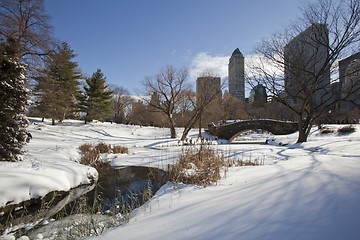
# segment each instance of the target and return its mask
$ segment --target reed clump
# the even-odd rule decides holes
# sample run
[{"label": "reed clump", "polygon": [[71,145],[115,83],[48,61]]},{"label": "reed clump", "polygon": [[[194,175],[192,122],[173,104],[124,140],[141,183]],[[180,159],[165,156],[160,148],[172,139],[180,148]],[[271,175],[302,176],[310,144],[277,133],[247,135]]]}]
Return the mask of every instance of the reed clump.
[{"label": "reed clump", "polygon": [[183,150],[176,164],[170,167],[169,168],[169,180],[175,184],[181,182],[187,184],[195,184],[203,186],[207,186],[212,183],[216,183],[221,178],[220,173],[220,169],[224,166],[225,162],[225,155],[215,152],[209,145],[201,145],[198,149],[195,146],[184,149]]},{"label": "reed clump", "polygon": [[101,154],[108,153],[118,154],[129,153],[128,148],[123,146],[117,145],[112,146],[111,144],[108,144],[101,142],[97,144],[96,145],[91,143],[82,144],[79,148],[81,157],[80,162],[81,164],[96,167],[103,164],[103,162],[101,158]]},{"label": "reed clump", "polygon": [[222,178],[220,177],[223,170],[226,177],[226,173],[229,167],[252,166],[259,166],[264,165],[264,158],[260,159],[260,158],[251,159],[247,160],[231,158],[229,153],[225,153],[222,151],[217,151],[213,149],[211,145],[202,145],[198,146],[191,146],[182,150],[182,152],[175,165],[170,165],[168,171],[169,181],[173,181],[175,188],[178,183],[201,185],[205,187],[218,182]]},{"label": "reed clump", "polygon": [[338,133],[352,133],[356,131],[356,128],[352,125],[346,125],[348,126],[344,126],[337,129]]},{"label": "reed clump", "polygon": [[333,133],[336,131],[332,128],[328,127],[321,127],[319,131],[320,131],[321,134],[328,134]]}]

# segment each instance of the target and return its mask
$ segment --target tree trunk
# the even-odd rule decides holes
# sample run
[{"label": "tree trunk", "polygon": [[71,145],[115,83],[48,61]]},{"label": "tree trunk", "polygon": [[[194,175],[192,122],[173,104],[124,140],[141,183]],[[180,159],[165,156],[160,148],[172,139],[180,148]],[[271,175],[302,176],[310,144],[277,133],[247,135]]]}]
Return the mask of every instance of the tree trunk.
[{"label": "tree trunk", "polygon": [[202,126],[202,118],[200,113],[199,124],[199,135],[200,139],[202,136],[201,132]]},{"label": "tree trunk", "polygon": [[172,116],[168,116],[168,117],[170,124],[171,138],[176,138],[177,136],[175,126],[174,120],[173,120]]},{"label": "tree trunk", "polygon": [[298,119],[298,129],[299,133],[297,143],[299,143],[306,142],[310,131],[308,131],[309,125],[306,120],[304,121],[300,116]]},{"label": "tree trunk", "polygon": [[186,138],[191,129],[191,127],[187,127],[189,128],[185,128],[182,135],[181,140],[181,141],[185,141]]},{"label": "tree trunk", "polygon": [[202,112],[202,110],[200,110],[196,112],[189,121],[186,125],[181,138],[181,141],[185,141],[186,138],[188,134],[195,124],[198,119],[201,118]]},{"label": "tree trunk", "polygon": [[306,142],[307,140],[307,136],[304,130],[301,128],[300,130],[299,128],[299,133],[297,143],[299,143]]}]

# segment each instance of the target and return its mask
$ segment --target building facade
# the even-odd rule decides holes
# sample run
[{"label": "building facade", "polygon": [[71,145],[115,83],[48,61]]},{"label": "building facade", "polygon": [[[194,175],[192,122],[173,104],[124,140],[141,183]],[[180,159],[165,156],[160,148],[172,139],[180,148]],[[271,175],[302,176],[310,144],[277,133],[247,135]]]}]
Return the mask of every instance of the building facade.
[{"label": "building facade", "polygon": [[240,100],[245,100],[245,85],[244,64],[244,57],[243,55],[237,47],[232,54],[232,55],[229,60],[228,69],[229,91],[230,94],[236,98]]},{"label": "building facade", "polygon": [[262,105],[266,103],[267,103],[267,96],[266,89],[263,85],[259,84],[253,88],[250,92],[249,101],[249,103],[253,103],[257,105]]},{"label": "building facade", "polygon": [[329,41],[327,25],[323,24],[312,24],[311,26],[294,38],[285,46],[284,53],[284,61],[285,65],[284,69],[285,87],[289,100],[295,104],[299,102],[306,97],[309,93],[313,92],[313,97],[312,102],[314,106],[319,106],[328,96],[326,95],[330,84],[330,66],[327,66],[328,49]]},{"label": "building facade", "polygon": [[342,99],[347,98],[352,102],[340,102],[340,108],[347,110],[352,110],[358,106],[355,105],[360,105],[360,92],[359,90],[349,96],[347,96],[350,92],[360,88],[360,52],[357,53],[346,58],[340,61],[339,62],[339,82],[340,94],[339,94]]},{"label": "building facade", "polygon": [[209,99],[214,95],[216,95],[220,97],[222,96],[221,87],[221,78],[219,77],[198,77],[196,81],[196,98],[198,102],[201,98],[204,99],[204,98]]}]

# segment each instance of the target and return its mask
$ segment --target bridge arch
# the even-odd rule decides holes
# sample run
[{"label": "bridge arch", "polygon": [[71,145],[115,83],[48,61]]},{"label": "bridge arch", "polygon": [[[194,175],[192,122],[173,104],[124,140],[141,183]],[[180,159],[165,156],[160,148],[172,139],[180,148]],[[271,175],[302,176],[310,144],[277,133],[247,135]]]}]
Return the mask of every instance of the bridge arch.
[{"label": "bridge arch", "polygon": [[269,119],[260,119],[256,120],[245,120],[233,122],[233,123],[218,125],[213,124],[209,125],[209,133],[219,138],[228,140],[232,141],[240,134],[245,131],[251,130],[260,129],[273,133],[275,135],[283,135],[292,133],[297,131],[297,123],[293,122],[273,120]]}]

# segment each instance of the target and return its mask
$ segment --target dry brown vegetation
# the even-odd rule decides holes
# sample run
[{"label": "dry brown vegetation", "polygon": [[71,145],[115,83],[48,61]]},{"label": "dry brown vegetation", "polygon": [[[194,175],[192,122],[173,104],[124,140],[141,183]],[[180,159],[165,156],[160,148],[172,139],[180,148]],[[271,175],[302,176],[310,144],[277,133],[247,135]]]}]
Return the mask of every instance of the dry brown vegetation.
[{"label": "dry brown vegetation", "polygon": [[336,131],[332,128],[328,127],[321,127],[320,129],[320,133],[322,134],[326,134],[333,133]]},{"label": "dry brown vegetation", "polygon": [[112,153],[115,154],[120,154],[118,153],[124,154],[124,153],[128,154],[129,152],[127,147],[119,146],[121,145],[115,145],[117,146],[113,146],[112,149]]},{"label": "dry brown vegetation", "polygon": [[339,133],[352,133],[356,131],[356,128],[352,125],[346,125],[348,126],[344,126],[337,129],[337,130],[333,128],[325,126],[322,126],[319,131],[320,131],[321,134],[325,134],[334,133],[336,130]]},{"label": "dry brown vegetation", "polygon": [[356,131],[356,128],[352,125],[348,125],[340,128],[339,127],[337,131],[339,132],[337,133],[351,133]]},{"label": "dry brown vegetation", "polygon": [[116,154],[123,153],[128,153],[128,148],[119,145],[111,146],[111,144],[106,144],[102,142],[101,142],[96,145],[89,143],[84,144],[79,147],[81,158],[80,163],[84,165],[96,166],[102,163],[101,159],[100,154],[105,153],[112,153]]},{"label": "dry brown vegetation", "polygon": [[199,185],[204,187],[214,183],[221,179],[221,170],[224,170],[225,176],[228,168],[228,167],[235,166],[259,166],[264,164],[264,159],[246,160],[230,158],[229,154],[219,151],[214,150],[210,145],[200,145],[200,147],[192,146],[185,148],[179,158],[175,165],[169,167],[169,180],[173,182],[175,187],[177,183],[194,184]]},{"label": "dry brown vegetation", "polygon": [[216,183],[220,178],[220,170],[223,165],[224,167],[224,156],[216,152],[207,145],[201,145],[199,149],[195,147],[190,147],[185,149],[180,156],[176,164],[169,169],[169,174],[170,180],[174,182],[174,184],[181,182],[187,184],[197,184],[202,186],[206,186],[212,183]]}]

